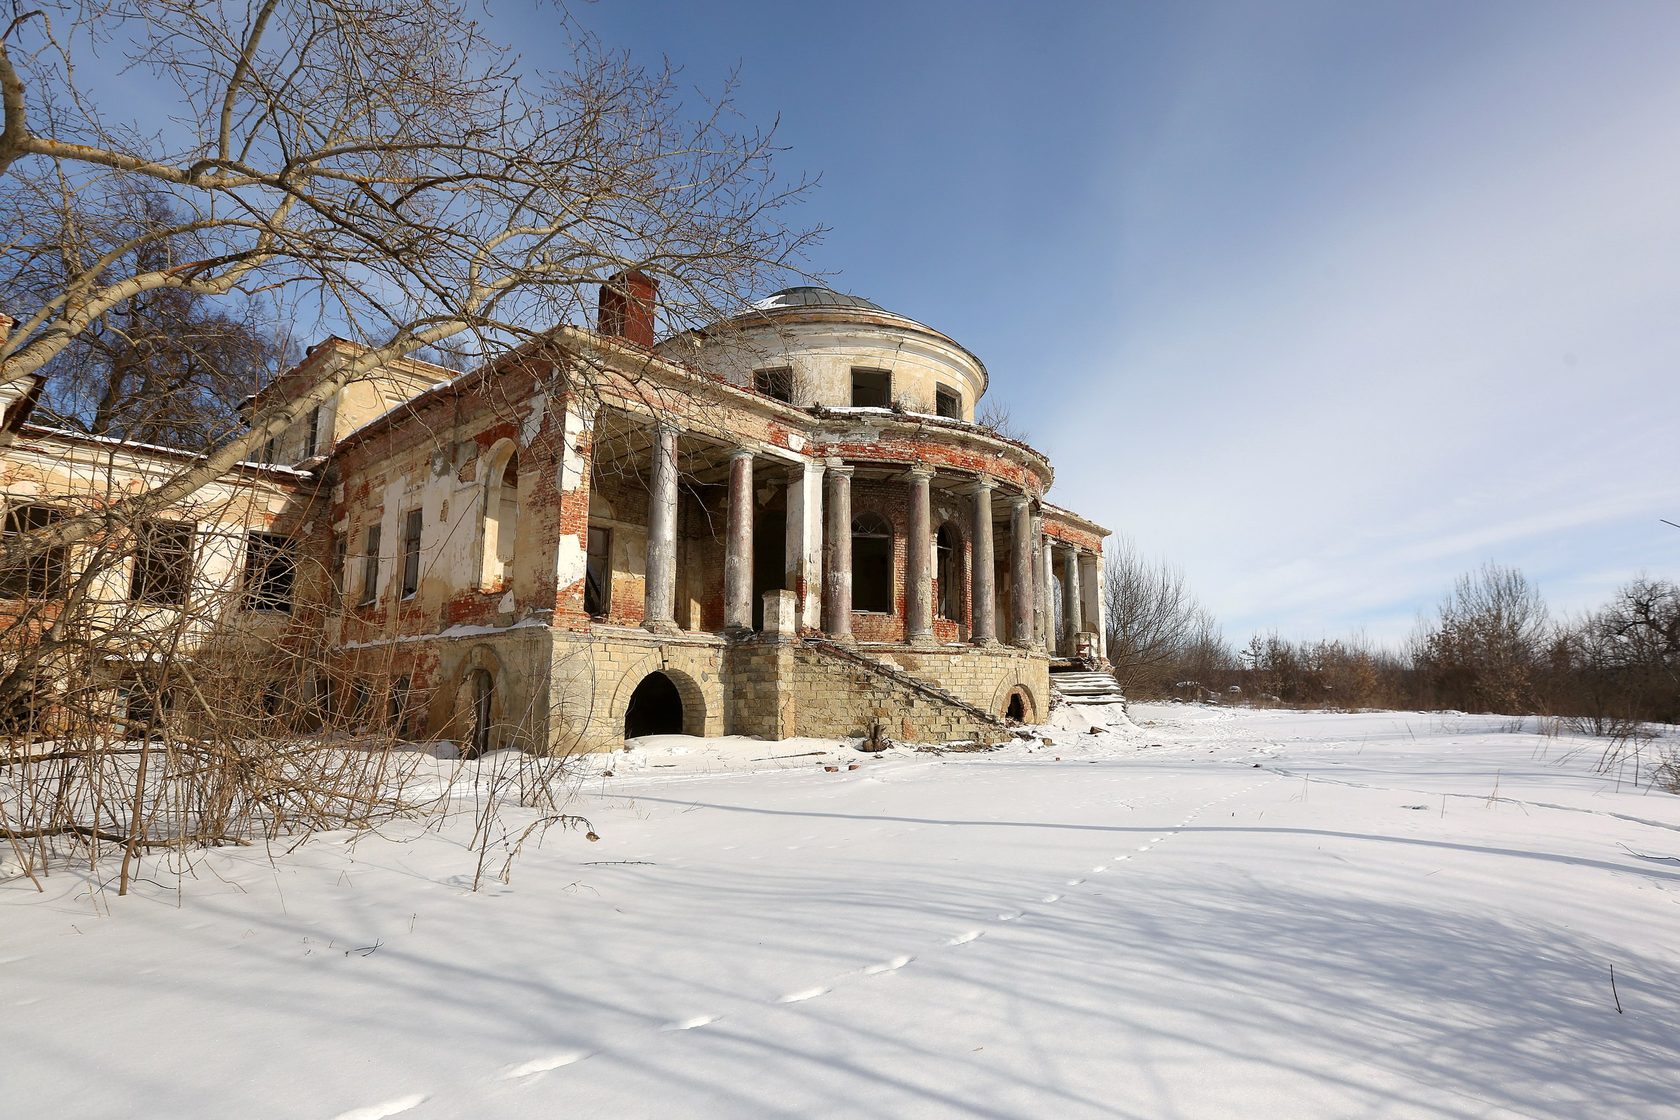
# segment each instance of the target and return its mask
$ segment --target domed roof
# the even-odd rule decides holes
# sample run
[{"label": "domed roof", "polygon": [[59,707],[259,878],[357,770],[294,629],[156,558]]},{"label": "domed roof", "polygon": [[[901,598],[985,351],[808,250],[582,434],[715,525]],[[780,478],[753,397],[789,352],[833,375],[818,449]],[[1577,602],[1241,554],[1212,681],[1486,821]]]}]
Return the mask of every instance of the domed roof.
[{"label": "domed roof", "polygon": [[884,308],[861,297],[840,293],[826,287],[814,286],[797,286],[782,289],[751,305],[753,310],[764,312],[803,307],[827,307],[850,308],[885,312]]}]

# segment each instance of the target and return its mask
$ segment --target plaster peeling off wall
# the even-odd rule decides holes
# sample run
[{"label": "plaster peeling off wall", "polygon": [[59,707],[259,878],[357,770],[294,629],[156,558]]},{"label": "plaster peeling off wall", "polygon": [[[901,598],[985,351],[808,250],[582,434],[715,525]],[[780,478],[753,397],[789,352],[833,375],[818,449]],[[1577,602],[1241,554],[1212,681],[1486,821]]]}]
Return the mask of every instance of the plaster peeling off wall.
[{"label": "plaster peeling off wall", "polygon": [[559,588],[566,588],[582,581],[586,574],[586,553],[578,534],[567,534],[560,537],[557,548],[556,565],[556,583]]},{"label": "plaster peeling off wall", "polygon": [[521,431],[520,442],[522,446],[529,446],[538,433],[544,416],[546,399],[545,394],[539,392],[531,399],[531,412],[524,420]]},{"label": "plaster peeling off wall", "polygon": [[566,410],[563,426],[563,441],[560,475],[560,489],[563,494],[577,490],[584,479],[588,464],[581,451],[584,435],[588,427],[588,418],[579,406],[575,404]]}]

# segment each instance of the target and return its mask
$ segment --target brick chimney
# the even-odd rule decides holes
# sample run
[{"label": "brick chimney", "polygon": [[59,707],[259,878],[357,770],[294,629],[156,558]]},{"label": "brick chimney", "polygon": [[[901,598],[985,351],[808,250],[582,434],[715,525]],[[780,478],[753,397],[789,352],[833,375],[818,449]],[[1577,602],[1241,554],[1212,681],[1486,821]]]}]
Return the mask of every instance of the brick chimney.
[{"label": "brick chimney", "polygon": [[657,280],[638,270],[630,270],[616,274],[600,287],[598,329],[603,334],[620,337],[645,349],[654,345],[654,327]]}]

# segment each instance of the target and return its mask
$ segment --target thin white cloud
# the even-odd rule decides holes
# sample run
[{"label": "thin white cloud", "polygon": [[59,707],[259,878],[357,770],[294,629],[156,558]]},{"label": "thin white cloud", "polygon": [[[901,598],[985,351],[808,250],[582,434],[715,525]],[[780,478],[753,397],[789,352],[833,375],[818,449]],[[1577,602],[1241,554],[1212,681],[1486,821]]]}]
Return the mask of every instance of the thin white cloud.
[{"label": "thin white cloud", "polygon": [[[1094,372],[1048,439],[1067,489],[1058,497],[1182,562],[1207,602],[1236,627],[1391,629],[1446,590],[1454,574],[1491,559],[1547,571],[1568,596],[1603,594],[1647,563],[1680,557],[1680,531],[1669,541],[1648,530],[1680,510],[1680,467],[1673,452],[1680,420],[1680,209],[1672,190],[1680,175],[1680,73],[1647,44],[1600,32],[1573,41],[1555,25],[1440,75],[1430,88],[1397,90],[1363,129],[1318,153],[1319,164],[1256,168],[1256,175],[1298,177],[1305,195],[1318,175],[1345,185],[1309,215],[1286,204],[1251,216],[1268,229],[1226,260],[1115,257],[1115,270],[1157,268],[1166,298],[1089,336],[1068,364]],[[1256,59],[1175,106],[1182,152],[1156,151],[1152,170],[1196,166],[1218,134],[1234,89],[1266,97],[1273,59]],[[1172,190],[1156,182],[1120,198]]]}]

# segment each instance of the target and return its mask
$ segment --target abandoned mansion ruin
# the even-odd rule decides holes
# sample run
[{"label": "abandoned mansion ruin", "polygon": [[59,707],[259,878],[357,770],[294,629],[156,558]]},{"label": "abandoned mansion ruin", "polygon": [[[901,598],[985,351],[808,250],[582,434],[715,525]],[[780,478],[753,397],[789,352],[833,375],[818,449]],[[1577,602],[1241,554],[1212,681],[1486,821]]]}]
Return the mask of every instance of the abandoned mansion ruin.
[{"label": "abandoned mansion ruin", "polygon": [[[266,450],[160,517],[131,529],[125,561],[79,583],[81,543],[0,577],[0,603],[83,591],[133,630],[126,657],[102,663],[116,719],[155,718],[156,696],[137,686],[165,654],[158,636],[190,602],[219,606],[171,656],[230,652],[265,675],[250,701],[302,730],[384,721],[406,739],[451,739],[474,748],[597,749],[646,733],[839,736],[880,729],[903,740],[995,739],[1008,721],[1042,718],[1050,701],[1052,665],[1102,663],[1101,526],[1046,501],[1053,471],[1043,454],[974,422],[989,376],[979,358],[941,332],[867,301],[819,287],[787,288],[726,321],[656,341],[653,280],[630,272],[603,287],[596,331],[561,327],[464,375],[414,359],[395,360],[323,401]],[[28,396],[7,399],[1,481],[11,533],[48,523],[70,502],[156,484],[188,456],[32,424]],[[363,350],[334,337],[261,391],[251,408],[293,398]]]}]

